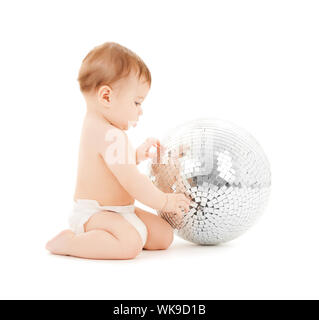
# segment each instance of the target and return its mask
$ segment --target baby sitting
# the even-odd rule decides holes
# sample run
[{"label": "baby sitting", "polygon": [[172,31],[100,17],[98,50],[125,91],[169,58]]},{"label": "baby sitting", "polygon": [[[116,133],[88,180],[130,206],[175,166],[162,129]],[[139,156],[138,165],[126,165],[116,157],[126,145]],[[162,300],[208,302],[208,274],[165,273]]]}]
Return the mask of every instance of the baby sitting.
[{"label": "baby sitting", "polygon": [[151,87],[151,74],[144,62],[132,51],[114,42],[108,42],[94,48],[83,60],[78,77],[81,91],[86,101],[87,109],[82,129],[79,153],[77,178],[73,209],[69,218],[70,229],[63,231],[47,243],[46,247],[51,253],[93,259],[131,259],[137,256],[143,249],[154,250],[167,249],[173,241],[173,230],[167,222],[158,216],[134,206],[135,199],[154,209],[172,213],[180,217],[189,210],[190,200],[182,194],[165,193],[155,187],[147,176],[139,172],[137,165],[142,161],[151,157],[150,148],[155,145],[158,153],[163,152],[164,148],[158,139],[148,138],[138,149],[134,150],[125,132],[132,126],[136,126],[142,111],[141,105]]}]

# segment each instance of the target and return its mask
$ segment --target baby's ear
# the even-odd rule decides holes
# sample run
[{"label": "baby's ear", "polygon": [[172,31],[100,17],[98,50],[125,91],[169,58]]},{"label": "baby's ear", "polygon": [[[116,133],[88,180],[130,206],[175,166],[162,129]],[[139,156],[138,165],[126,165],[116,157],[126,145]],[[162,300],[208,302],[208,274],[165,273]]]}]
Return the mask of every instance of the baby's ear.
[{"label": "baby's ear", "polygon": [[111,97],[113,92],[111,88],[109,86],[105,85],[104,85],[99,88],[97,93],[98,95],[98,101],[107,106],[109,106],[109,105],[111,101]]}]

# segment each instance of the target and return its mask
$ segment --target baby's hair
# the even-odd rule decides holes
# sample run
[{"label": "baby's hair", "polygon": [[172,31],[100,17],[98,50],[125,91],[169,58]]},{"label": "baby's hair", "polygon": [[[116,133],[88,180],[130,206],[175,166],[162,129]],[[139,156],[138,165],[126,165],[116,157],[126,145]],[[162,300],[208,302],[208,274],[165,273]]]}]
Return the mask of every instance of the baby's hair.
[{"label": "baby's hair", "polygon": [[80,87],[81,93],[89,93],[98,89],[102,85],[109,85],[109,86],[119,80],[128,76],[132,70],[135,70],[139,79],[143,76],[150,87],[151,83],[151,73],[142,59],[136,54],[127,48],[115,42],[108,42],[95,47],[89,52],[83,60],[79,71],[78,80]]}]

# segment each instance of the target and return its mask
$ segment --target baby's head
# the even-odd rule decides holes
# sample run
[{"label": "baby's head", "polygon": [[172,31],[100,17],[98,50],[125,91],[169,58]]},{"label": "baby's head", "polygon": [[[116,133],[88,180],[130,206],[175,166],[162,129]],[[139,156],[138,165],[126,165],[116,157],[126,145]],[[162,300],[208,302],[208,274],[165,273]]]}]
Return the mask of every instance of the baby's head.
[{"label": "baby's head", "polygon": [[141,105],[147,94],[151,85],[151,75],[149,70],[143,60],[130,50],[114,42],[106,42],[90,51],[84,59],[79,72],[78,79],[80,85],[80,89],[86,99],[88,107],[93,108],[112,124],[117,127],[123,130],[127,130],[131,125],[135,126],[139,117],[142,113]]}]

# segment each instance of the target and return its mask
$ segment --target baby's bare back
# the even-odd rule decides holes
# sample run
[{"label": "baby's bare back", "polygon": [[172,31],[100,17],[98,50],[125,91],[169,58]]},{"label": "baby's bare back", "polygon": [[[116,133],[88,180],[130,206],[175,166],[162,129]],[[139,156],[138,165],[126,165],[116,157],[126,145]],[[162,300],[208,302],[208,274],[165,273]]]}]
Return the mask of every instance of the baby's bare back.
[{"label": "baby's bare back", "polygon": [[134,204],[134,199],[121,185],[106,165],[100,153],[100,148],[101,143],[105,138],[107,131],[114,128],[95,116],[86,116],[83,125],[80,143],[80,147],[78,161],[78,167],[76,187],[74,199],[90,199],[98,201],[101,206],[121,206]]}]

